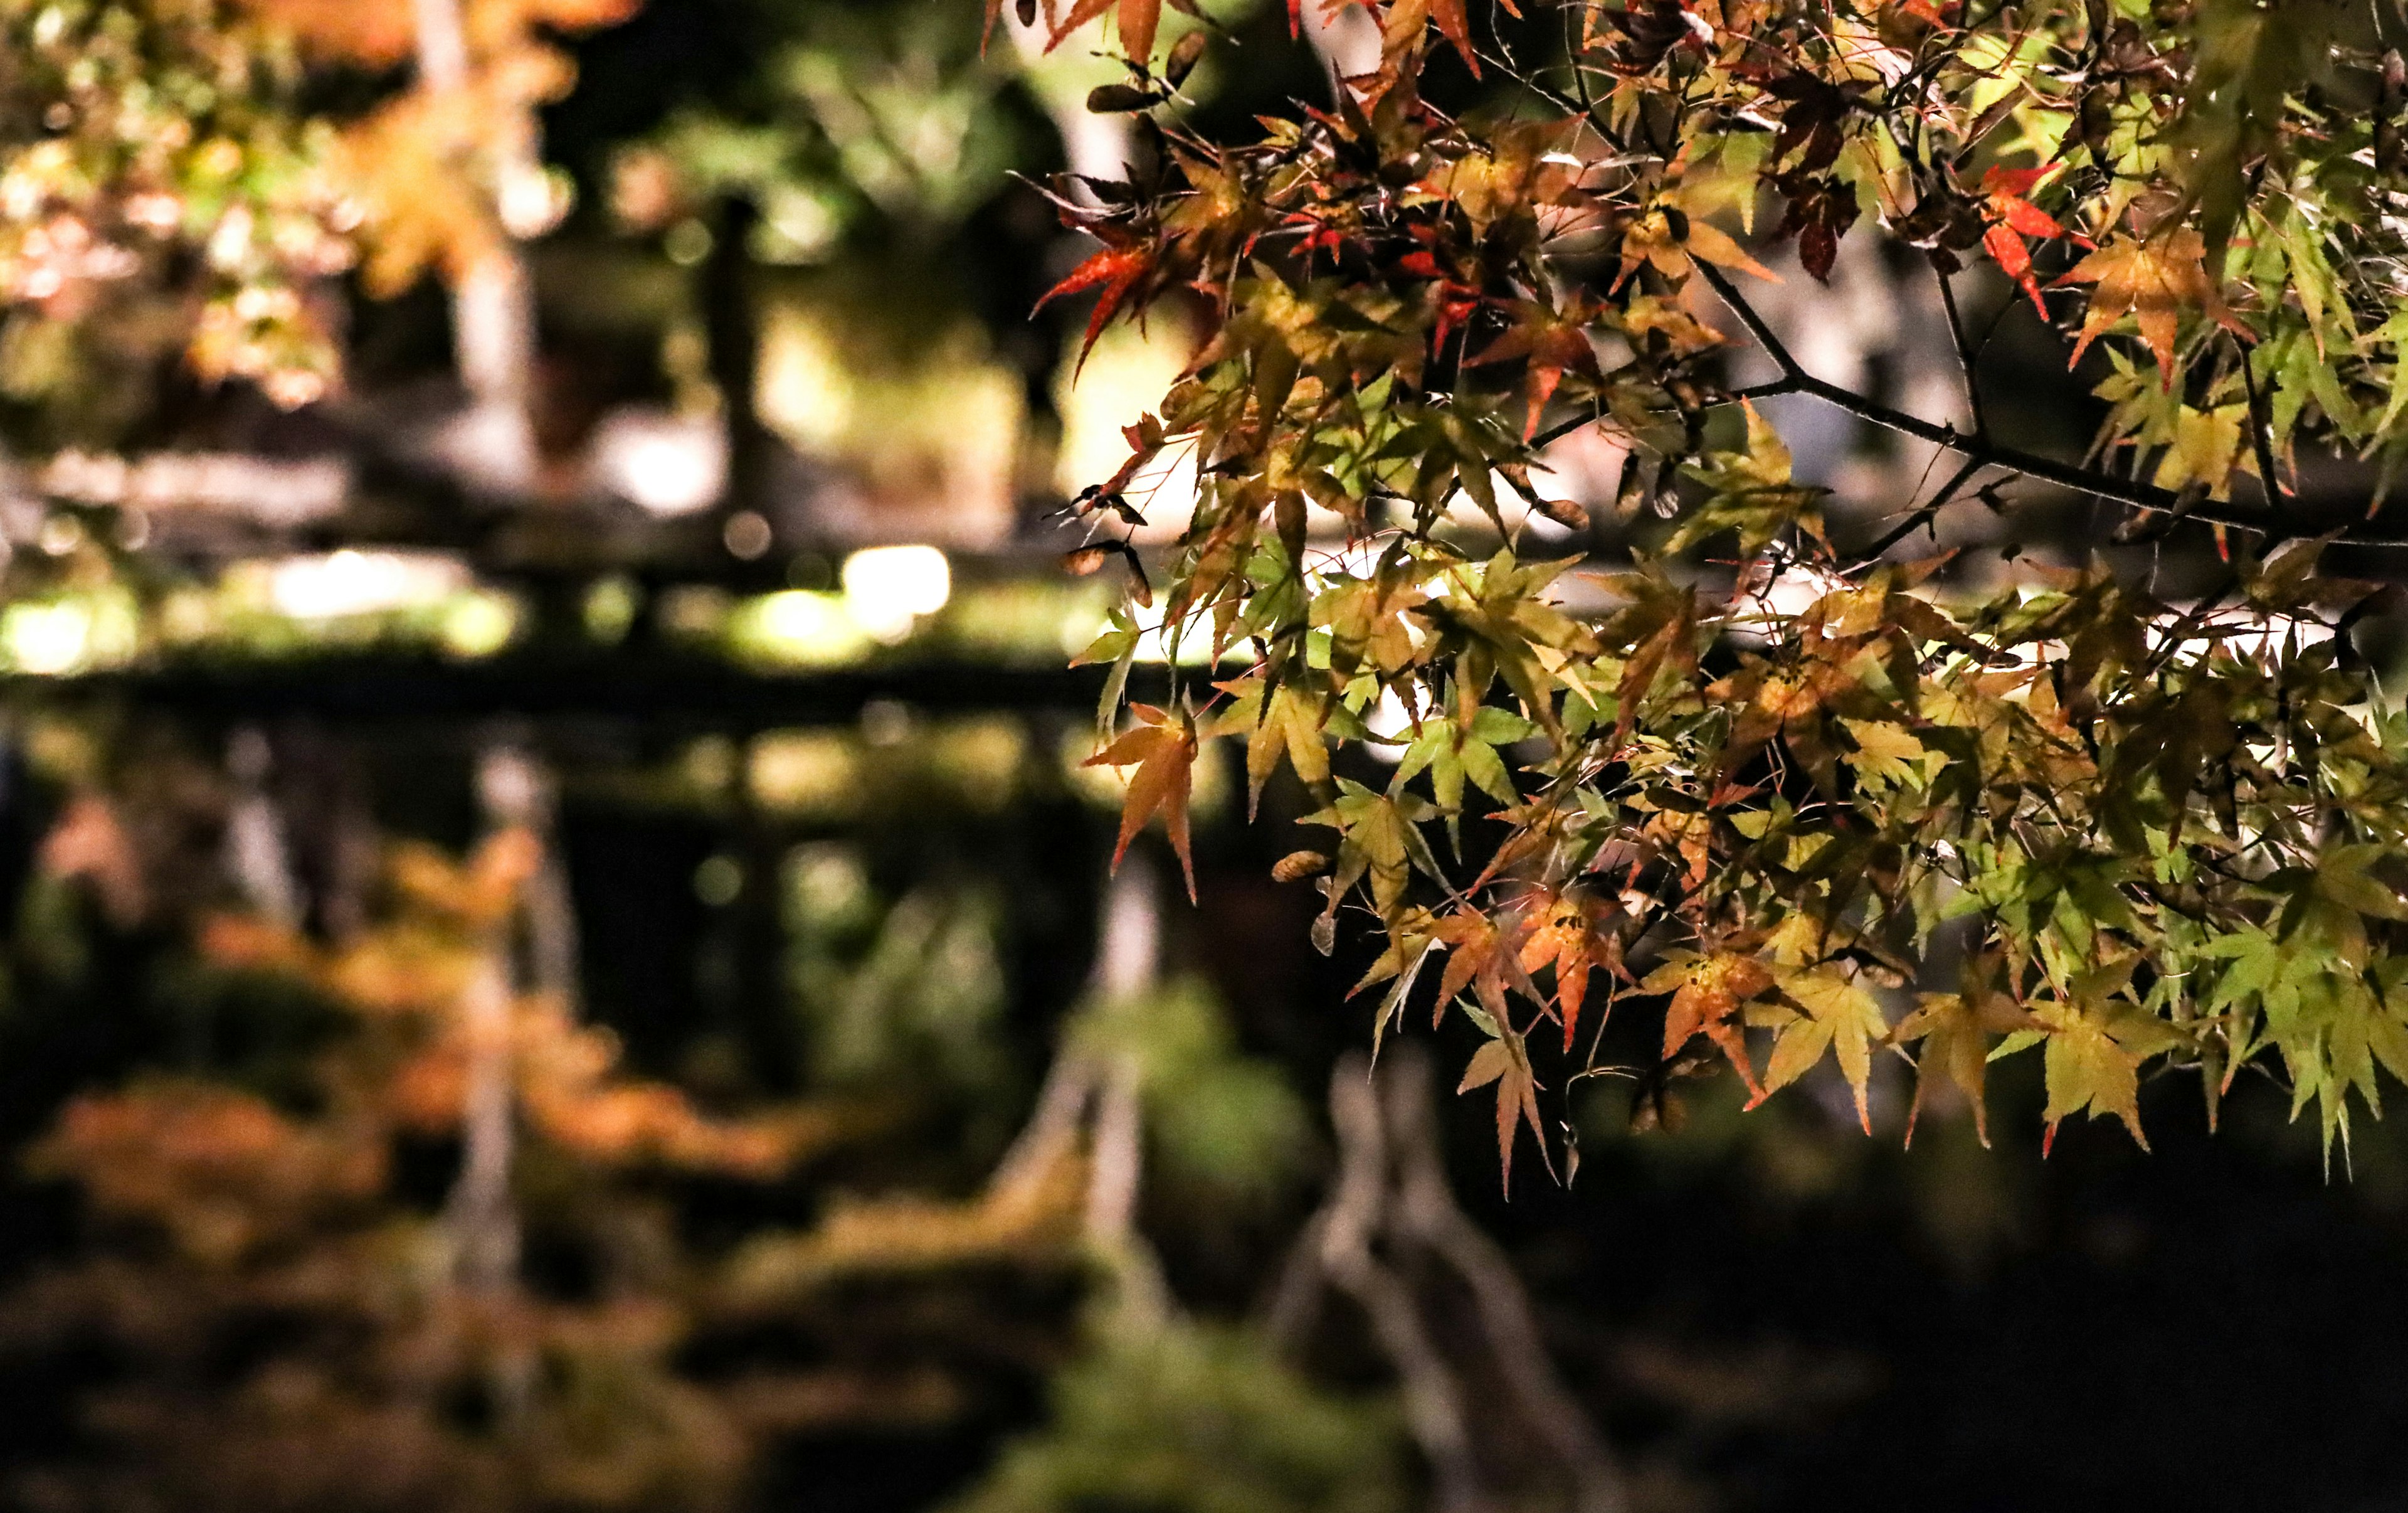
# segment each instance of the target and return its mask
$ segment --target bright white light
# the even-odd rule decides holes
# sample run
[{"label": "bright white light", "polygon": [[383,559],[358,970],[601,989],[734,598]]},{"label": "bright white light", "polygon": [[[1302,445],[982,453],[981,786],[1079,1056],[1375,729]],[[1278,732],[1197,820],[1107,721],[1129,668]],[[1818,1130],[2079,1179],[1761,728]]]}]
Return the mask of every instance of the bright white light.
[{"label": "bright white light", "polygon": [[1383,689],[1381,697],[1366,716],[1365,725],[1371,738],[1365,748],[1375,759],[1391,764],[1400,761],[1413,737],[1412,714],[1395,690]]},{"label": "bright white light", "polygon": [[9,607],[0,618],[0,650],[17,671],[46,676],[64,675],[80,670],[88,658],[94,623],[89,607],[70,600],[47,604],[22,603]]},{"label": "bright white light", "polygon": [[570,209],[574,194],[567,175],[529,164],[511,165],[502,175],[496,198],[497,215],[509,234],[522,239],[530,239],[554,228]]},{"label": "bright white light", "polygon": [[652,515],[667,517],[692,513],[709,507],[724,489],[726,467],[725,439],[720,427],[706,418],[624,409],[607,417],[598,428],[593,443],[593,467],[600,483]]},{"label": "bright white light", "polygon": [[451,558],[429,553],[369,552],[347,549],[326,555],[286,558],[273,566],[269,583],[269,600],[277,612],[298,620],[322,620],[423,607],[435,604],[470,585],[466,567]]},{"label": "bright white light", "polygon": [[882,641],[897,641],[910,632],[917,617],[936,612],[949,601],[951,591],[950,565],[942,551],[929,544],[868,548],[852,554],[842,565],[841,579],[847,609],[855,623]]},{"label": "bright white light", "polygon": [[838,627],[841,611],[826,595],[806,591],[788,591],[767,596],[759,604],[759,630],[769,639],[793,643],[807,643]]}]

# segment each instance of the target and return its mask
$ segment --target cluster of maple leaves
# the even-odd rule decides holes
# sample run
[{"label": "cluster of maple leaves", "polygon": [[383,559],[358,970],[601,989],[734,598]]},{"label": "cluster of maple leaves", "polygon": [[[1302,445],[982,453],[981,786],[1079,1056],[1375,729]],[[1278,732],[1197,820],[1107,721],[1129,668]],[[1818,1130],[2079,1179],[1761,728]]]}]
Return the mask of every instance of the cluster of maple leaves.
[{"label": "cluster of maple leaves", "polygon": [[[1127,180],[1064,189],[1062,213],[1103,245],[1056,293],[1097,292],[1090,329],[1172,295],[1210,312],[1211,339],[1088,500],[1093,529],[1148,507],[1144,482],[1192,460],[1201,490],[1158,594],[1145,583],[1086,656],[1111,665],[1107,723],[1143,635],[1203,648],[1222,676],[1146,707],[1093,760],[1133,771],[1120,844],[1160,813],[1184,863],[1190,770],[1216,735],[1243,739],[1254,791],[1284,761],[1322,802],[1306,822],[1333,837],[1280,863],[1282,880],[1322,879],[1324,950],[1351,901],[1381,930],[1379,1032],[1417,1005],[1467,1016],[1487,1038],[1462,1086],[1493,1086],[1506,1171],[1524,1125],[1550,1157],[1539,1090],[1600,1070],[1598,1030],[1611,1010],[1662,1016],[1657,1058],[1632,1071],[1642,1121],[1670,1115],[1670,1083],[1726,1060],[1756,1100],[1834,1060],[1865,1123],[1875,1057],[1914,1060],[1916,1116],[1951,1090],[1981,1126],[1987,1063],[2040,1047],[2049,1130],[2085,1109],[2141,1130],[2137,1088],[2154,1066],[2196,1068],[2214,1107],[2243,1065],[2269,1064],[2332,1142],[2347,1136],[2351,1092],[2379,1108],[2376,1064],[2408,1076],[2408,958],[2396,954],[2408,831],[2408,732],[2351,640],[2383,595],[2314,570],[2327,540],[2285,527],[2285,478],[2302,445],[2397,454],[2407,311],[2399,63],[2380,16],[2337,5],[1575,0],[1555,60],[1517,61],[1458,0],[1367,0],[1383,37],[1381,66],[1237,145],[1203,139],[1165,110],[1140,116]],[[2212,594],[2170,603],[2106,569],[2014,566],[1990,598],[1942,592],[1939,558],[1898,561],[1909,532],[1837,544],[1775,429],[1723,381],[1732,324],[1773,340],[1744,302],[1768,238],[1822,278],[1849,234],[1893,238],[1948,278],[1986,260],[2063,336],[2070,367],[2102,348],[2107,423],[2087,475],[1926,423],[1969,464],[1941,497],[1898,509],[1924,522],[1986,467],[2089,487],[2127,512],[2214,519],[2229,575]],[[1521,506],[1577,528],[1585,514],[1533,487],[1546,440],[1594,425],[1628,453],[1615,508],[1641,546],[1570,614],[1553,584],[1577,558],[1539,559]],[[1519,108],[1455,116],[1424,98],[1425,71],[1443,50],[1518,90]],[[1115,109],[1176,100],[1152,65],[1156,0],[1121,0],[1114,20],[1136,82]],[[1405,756],[1387,772],[1348,757],[1384,711]],[[1054,17],[1056,40],[1108,8],[1089,2]],[[1316,512],[1343,526],[1342,547],[1308,535]],[[1942,938],[1956,980],[1930,980]]]}]

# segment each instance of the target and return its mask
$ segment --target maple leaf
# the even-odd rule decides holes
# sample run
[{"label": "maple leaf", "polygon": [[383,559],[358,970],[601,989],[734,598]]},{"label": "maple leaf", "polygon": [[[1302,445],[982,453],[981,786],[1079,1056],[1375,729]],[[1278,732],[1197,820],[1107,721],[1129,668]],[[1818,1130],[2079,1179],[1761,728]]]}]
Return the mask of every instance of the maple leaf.
[{"label": "maple leaf", "polygon": [[1495,922],[1476,909],[1465,908],[1430,922],[1430,938],[1449,954],[1436,1001],[1436,1017],[1442,1018],[1446,1006],[1469,987],[1491,1019],[1502,1024],[1507,1011],[1506,988],[1520,987],[1532,999],[1540,997],[1520,967],[1514,945],[1524,922],[1517,915]]},{"label": "maple leaf", "polygon": [[1601,963],[1588,901],[1577,893],[1567,891],[1522,945],[1518,963],[1526,974],[1552,964],[1555,976],[1556,1001],[1562,1025],[1565,1051],[1570,1051],[1584,1001],[1590,974]]},{"label": "maple leaf", "polygon": [[1741,1003],[1773,985],[1773,974],[1756,958],[1725,951],[1707,958],[1686,953],[1674,954],[1640,985],[1644,991],[1672,993],[1666,1018],[1662,1055],[1669,1061],[1695,1036],[1704,1032],[1722,1051],[1741,1075],[1752,1096],[1760,1099],[1764,1092],[1754,1072],[1740,1026],[1731,1021]]},{"label": "maple leaf", "polygon": [[1527,407],[1524,440],[1533,438],[1543,410],[1568,370],[1592,378],[1599,376],[1595,353],[1582,326],[1578,310],[1558,314],[1532,306],[1529,312],[1479,353],[1466,360],[1465,366],[1472,367],[1517,356],[1527,357]]},{"label": "maple leaf", "polygon": [[1885,721],[1862,721],[1843,718],[1840,721],[1855,741],[1856,749],[1844,757],[1865,782],[1878,785],[1917,785],[1927,779],[1926,760],[1932,756],[1928,749],[1907,729]]},{"label": "maple leaf", "polygon": [[1032,315],[1057,297],[1100,285],[1102,290],[1086,327],[1080,355],[1081,367],[1125,297],[1154,266],[1154,251],[1142,245],[1109,246],[1088,258],[1039,299]]},{"label": "maple leaf", "polygon": [[1784,975],[1779,982],[1783,992],[1806,1011],[1784,1023],[1778,1033],[1761,1088],[1756,1089],[1752,1108],[1818,1064],[1827,1051],[1833,1053],[1852,1090],[1861,1128],[1870,1134],[1867,1092],[1872,1042],[1888,1037],[1889,1028],[1876,998],[1858,981],[1828,964]]},{"label": "maple leaf", "polygon": [[1283,683],[1265,699],[1263,678],[1255,677],[1214,684],[1236,700],[1214,724],[1214,734],[1243,734],[1247,742],[1248,816],[1254,818],[1262,788],[1284,755],[1301,781],[1312,785],[1327,782],[1331,773],[1322,732],[1326,719],[1319,703],[1293,683]]},{"label": "maple leaf", "polygon": [[1158,27],[1161,0],[1119,0],[1117,21],[1122,48],[1130,61],[1142,65],[1150,62]]},{"label": "maple leaf", "polygon": [[2112,1112],[2123,1120],[2143,1151],[2149,1148],[2140,1124],[2137,1107],[2138,1067],[2149,1058],[2184,1043],[2181,1032],[2160,1018],[2114,996],[2125,989],[2141,958],[2133,955],[2105,959],[2083,972],[2071,985],[2071,1001],[2045,1004],[2033,1011],[2034,1033],[2044,1038],[2047,1100],[2043,1155],[2052,1145],[2058,1122],[2066,1116],[2087,1108],[2094,1116]]},{"label": "maple leaf", "polygon": [[1898,1045],[1923,1043],[1916,1062],[1916,1090],[1909,1113],[1905,1140],[1910,1146],[1917,1121],[1940,1075],[1947,1076],[1970,1102],[1978,1138],[1988,1147],[1985,1090],[1991,1033],[2026,1028],[2030,1020],[2001,993],[1964,994],[1922,994],[1918,1007],[1899,1022],[1890,1037]]},{"label": "maple leaf", "polygon": [[2033,260],[2026,237],[2053,240],[2069,238],[2088,249],[2095,245],[2086,238],[2068,232],[2052,215],[2031,204],[2026,196],[2055,170],[2053,166],[2019,170],[1992,167],[1984,175],[1983,189],[1995,220],[1985,233],[1983,244],[2002,270],[2027,293],[2044,322],[2049,315],[2033,271]]},{"label": "maple leaf", "polygon": [[1539,1086],[1523,1039],[1500,1022],[1498,1036],[1485,1043],[1473,1056],[1457,1088],[1458,1095],[1494,1083],[1497,1087],[1497,1123],[1502,1183],[1508,1194],[1515,1137],[1522,1123],[1526,1122],[1538,1143],[1551,1177],[1554,1170],[1535,1097]]},{"label": "maple leaf", "polygon": [[1157,810],[1163,814],[1167,833],[1181,862],[1191,901],[1197,897],[1189,838],[1189,805],[1193,767],[1198,747],[1196,731],[1185,719],[1152,706],[1132,703],[1131,709],[1141,723],[1081,765],[1139,768],[1128,785],[1112,866],[1116,871],[1133,839]]},{"label": "maple leaf", "polygon": [[2094,1115],[2113,1113],[2121,1118],[2143,1149],[2148,1148],[2137,1114],[2138,1058],[2111,1036],[2098,1017],[2054,1006],[2038,1016],[2050,1026],[2044,1055],[2047,1101],[2043,1115],[2051,1143],[2057,1124],[2067,1116],[2088,1108]]},{"label": "maple leaf", "polygon": [[2122,238],[2094,251],[2057,282],[2095,284],[2082,331],[2068,367],[2076,366],[2092,342],[2130,312],[2138,322],[2142,339],[2157,359],[2166,390],[2172,388],[2180,313],[2186,308],[2199,309],[2243,339],[2254,341],[2255,335],[2229,310],[2204,267],[2204,245],[2198,232],[2179,226],[2148,240]]},{"label": "maple leaf", "polygon": [[[1053,26],[1047,44],[1047,51],[1059,45],[1071,32],[1109,12],[1114,12],[1121,50],[1129,62],[1142,66],[1150,61],[1157,34],[1162,0],[1080,0]],[[1172,0],[1177,8],[1197,15],[1193,0]],[[999,0],[990,0],[990,16],[999,6]],[[1047,10],[1050,18],[1053,5],[1048,0]]]},{"label": "maple leaf", "polygon": [[1730,235],[1677,206],[1667,204],[1657,208],[1625,230],[1621,246],[1622,265],[1612,286],[1616,292],[1642,264],[1650,265],[1668,278],[1680,278],[1687,272],[1692,256],[1724,267],[1735,268],[1777,285],[1783,281],[1778,275],[1750,256]]}]

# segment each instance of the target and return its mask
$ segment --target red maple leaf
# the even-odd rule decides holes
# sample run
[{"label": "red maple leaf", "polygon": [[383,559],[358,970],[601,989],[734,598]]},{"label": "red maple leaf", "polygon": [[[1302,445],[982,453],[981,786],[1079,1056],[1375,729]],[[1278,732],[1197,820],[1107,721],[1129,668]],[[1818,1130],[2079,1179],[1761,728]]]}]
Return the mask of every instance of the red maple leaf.
[{"label": "red maple leaf", "polygon": [[1993,221],[1984,237],[1984,247],[2005,273],[2026,291],[2043,321],[2049,317],[2034,272],[2034,263],[2027,236],[2045,240],[2071,239],[2086,249],[2094,245],[2087,238],[2067,231],[2053,216],[2030,203],[2026,196],[2055,169],[2053,166],[2028,169],[1989,168],[1982,185]]},{"label": "red maple leaf", "polygon": [[1120,247],[1108,247],[1088,258],[1039,299],[1032,314],[1057,297],[1101,284],[1102,291],[1086,327],[1080,358],[1081,366],[1125,297],[1153,266],[1152,249],[1140,244]]}]

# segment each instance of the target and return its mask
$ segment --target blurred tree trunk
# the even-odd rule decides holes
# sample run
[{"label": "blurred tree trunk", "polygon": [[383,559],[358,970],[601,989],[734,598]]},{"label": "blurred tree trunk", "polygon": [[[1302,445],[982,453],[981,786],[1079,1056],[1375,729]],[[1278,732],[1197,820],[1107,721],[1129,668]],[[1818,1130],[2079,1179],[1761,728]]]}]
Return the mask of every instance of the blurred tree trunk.
[{"label": "blurred tree trunk", "polygon": [[[534,483],[537,456],[530,411],[536,333],[532,281],[525,260],[507,235],[460,274],[452,292],[456,367],[470,402],[462,457],[477,483],[498,494],[523,495]],[[465,95],[472,81],[463,0],[413,0],[421,86],[434,94]],[[520,110],[494,134],[499,145],[488,191],[505,195],[514,180],[541,175],[536,123],[529,112]]]}]

